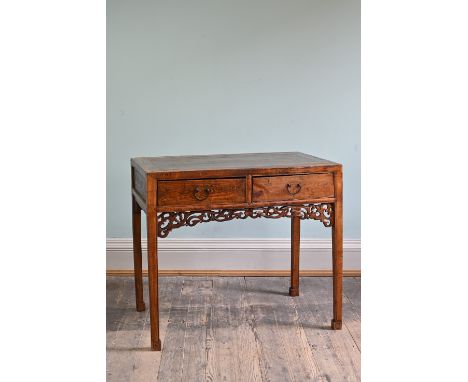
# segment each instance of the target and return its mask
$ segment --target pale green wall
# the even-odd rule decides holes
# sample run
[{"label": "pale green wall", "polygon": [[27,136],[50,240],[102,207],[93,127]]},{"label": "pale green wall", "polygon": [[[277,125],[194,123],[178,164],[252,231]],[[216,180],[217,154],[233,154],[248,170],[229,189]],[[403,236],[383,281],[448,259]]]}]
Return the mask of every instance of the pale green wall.
[{"label": "pale green wall", "polygon": [[[107,237],[131,237],[130,196],[130,157],[145,156],[276,151],[300,151],[344,163],[344,238],[360,238],[360,2],[356,0],[324,0],[320,1],[272,0],[225,1],[221,0],[179,1],[107,0]],[[176,230],[172,237],[289,237],[289,219],[261,220],[203,224],[193,228]],[[329,238],[330,231],[316,221],[302,224],[304,237]]]}]

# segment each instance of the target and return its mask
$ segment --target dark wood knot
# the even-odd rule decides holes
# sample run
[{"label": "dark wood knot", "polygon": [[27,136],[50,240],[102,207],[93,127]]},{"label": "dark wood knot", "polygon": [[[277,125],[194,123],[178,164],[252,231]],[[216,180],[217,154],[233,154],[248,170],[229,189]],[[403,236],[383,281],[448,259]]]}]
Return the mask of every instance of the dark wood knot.
[{"label": "dark wood knot", "polygon": [[287,186],[287,190],[289,194],[294,195],[300,192],[301,190],[301,185],[298,183],[294,185],[294,190],[292,185],[288,183]]},{"label": "dark wood knot", "polygon": [[211,186],[205,186],[203,189],[197,186],[194,190],[193,195],[197,200],[202,201],[206,199],[213,190]]}]

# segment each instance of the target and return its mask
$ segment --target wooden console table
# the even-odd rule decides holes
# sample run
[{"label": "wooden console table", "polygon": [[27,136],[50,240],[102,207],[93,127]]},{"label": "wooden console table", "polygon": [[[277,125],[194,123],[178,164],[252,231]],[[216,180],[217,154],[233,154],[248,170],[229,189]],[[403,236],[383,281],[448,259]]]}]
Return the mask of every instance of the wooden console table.
[{"label": "wooden console table", "polygon": [[184,226],[192,226],[203,222],[265,217],[270,218],[291,217],[291,279],[290,296],[299,296],[299,267],[300,219],[320,220],[326,227],[332,227],[333,307],[332,329],[342,329],[342,165],[298,152],[280,152],[274,153],[165,157],[144,157],[131,159],[132,190],[133,241],[135,275],[136,311],[144,311],[141,236],[141,209],[146,212],[147,226],[151,340],[151,349],[162,350],[159,334],[158,278],[157,237],[164,238],[174,229]]}]

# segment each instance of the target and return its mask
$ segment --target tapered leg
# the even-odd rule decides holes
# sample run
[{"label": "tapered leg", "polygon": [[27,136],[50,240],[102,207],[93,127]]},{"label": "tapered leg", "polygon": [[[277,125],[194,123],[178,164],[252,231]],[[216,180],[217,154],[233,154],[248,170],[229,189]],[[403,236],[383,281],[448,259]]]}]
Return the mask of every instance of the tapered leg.
[{"label": "tapered leg", "polygon": [[161,350],[161,342],[159,336],[159,312],[158,289],[158,268],[157,245],[157,215],[155,211],[147,210],[147,231],[148,253],[148,270],[149,286],[150,308],[151,345],[152,350]]},{"label": "tapered leg", "polygon": [[343,267],[343,228],[342,205],[342,188],[341,171],[335,174],[335,191],[336,201],[334,205],[334,223],[332,229],[332,251],[333,273],[333,317],[331,324],[332,329],[338,330],[342,328],[342,289]]},{"label": "tapered leg", "polygon": [[300,219],[293,211],[293,215],[291,218],[291,286],[289,289],[289,296],[299,296],[299,265],[300,243]]},{"label": "tapered leg", "polygon": [[133,239],[134,270],[135,285],[136,303],[136,310],[140,312],[145,310],[145,305],[143,297],[143,287],[142,264],[141,232],[141,208],[137,203],[134,197],[132,195],[132,217]]}]

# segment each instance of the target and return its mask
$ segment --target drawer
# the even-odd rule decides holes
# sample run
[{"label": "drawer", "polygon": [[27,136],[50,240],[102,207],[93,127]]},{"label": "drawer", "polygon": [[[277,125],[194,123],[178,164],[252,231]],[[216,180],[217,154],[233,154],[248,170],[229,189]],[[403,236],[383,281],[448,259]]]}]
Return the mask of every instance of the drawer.
[{"label": "drawer", "polygon": [[158,181],[158,206],[194,206],[207,207],[220,206],[235,203],[244,203],[246,199],[246,193],[245,178],[231,178],[227,179],[210,179],[192,180],[170,181]]},{"label": "drawer", "polygon": [[329,173],[322,174],[295,175],[289,176],[253,177],[253,190],[252,199],[254,202],[269,201],[306,200],[335,196],[334,191],[333,174]]}]

